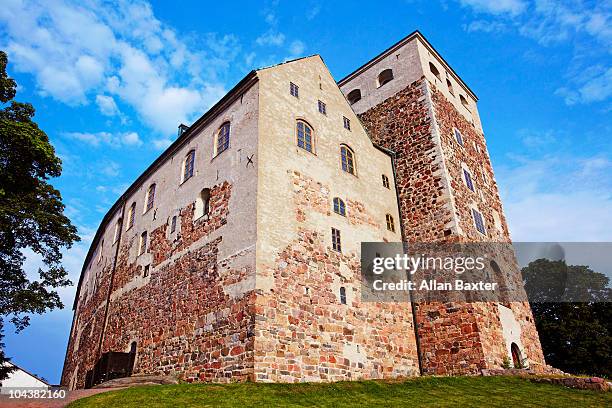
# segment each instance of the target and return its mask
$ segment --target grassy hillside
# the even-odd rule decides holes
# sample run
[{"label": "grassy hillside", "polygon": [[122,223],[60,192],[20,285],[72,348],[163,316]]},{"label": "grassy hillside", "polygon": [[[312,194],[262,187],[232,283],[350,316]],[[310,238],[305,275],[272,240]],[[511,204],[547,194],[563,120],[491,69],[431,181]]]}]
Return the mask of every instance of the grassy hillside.
[{"label": "grassy hillside", "polygon": [[605,393],[567,389],[559,386],[532,383],[526,380],[512,377],[434,377],[412,379],[400,382],[368,381],[325,384],[318,383],[296,384],[263,384],[247,383],[225,384],[186,384],[138,387],[95,395],[72,403],[68,408],[87,407],[289,407],[311,406],[335,408],[361,406],[390,407],[408,406],[417,407],[569,407],[595,407],[612,406],[612,392]]}]

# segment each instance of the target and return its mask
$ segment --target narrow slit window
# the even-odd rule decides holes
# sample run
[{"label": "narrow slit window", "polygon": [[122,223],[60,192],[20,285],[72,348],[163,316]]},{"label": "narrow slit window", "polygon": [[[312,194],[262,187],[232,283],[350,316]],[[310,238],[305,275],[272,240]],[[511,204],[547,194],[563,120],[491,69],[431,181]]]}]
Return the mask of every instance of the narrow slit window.
[{"label": "narrow slit window", "polygon": [[393,217],[389,214],[386,214],[386,225],[388,230],[392,232],[395,232],[395,228],[394,221]]},{"label": "narrow slit window", "polygon": [[297,146],[312,153],[313,151],[313,131],[309,124],[308,125],[305,121],[299,120],[296,125],[297,141]]},{"label": "narrow slit window", "polygon": [[333,208],[334,212],[342,216],[346,216],[346,210],[344,201],[338,197],[333,198]]},{"label": "narrow slit window", "polygon": [[455,128],[454,131],[455,136],[456,140],[457,141],[459,145],[464,146],[463,136],[459,130]]},{"label": "narrow slit window", "polygon": [[450,93],[450,94],[454,96],[454,92],[453,87],[451,82],[447,77],[446,81],[448,89]]},{"label": "narrow slit window", "polygon": [[121,234],[122,222],[122,218],[119,218],[116,225],[113,239],[113,243],[115,243],[119,240],[120,232]]},{"label": "narrow slit window", "polygon": [[340,230],[336,229],[337,228],[333,228],[331,229],[332,233],[332,245],[333,249],[339,252],[341,252],[341,237]]},{"label": "narrow slit window", "polygon": [[464,168],[463,170],[464,178],[466,185],[471,191],[475,191],[475,190],[470,172],[466,169]]},{"label": "narrow slit window", "polygon": [[147,231],[144,231],[141,235],[140,239],[139,248],[139,255],[140,255],[144,254],[147,250],[147,242],[148,236]]},{"label": "narrow slit window", "polygon": [[346,288],[344,287],[340,287],[339,293],[340,295],[340,303],[346,305],[347,303]]},{"label": "narrow slit window", "polygon": [[131,205],[128,212],[128,222],[126,230],[128,230],[133,227],[135,220],[135,214],[136,204],[135,202],[131,204]]},{"label": "narrow slit window", "polygon": [[174,233],[176,231],[177,223],[177,216],[173,216],[171,222],[171,233]]}]

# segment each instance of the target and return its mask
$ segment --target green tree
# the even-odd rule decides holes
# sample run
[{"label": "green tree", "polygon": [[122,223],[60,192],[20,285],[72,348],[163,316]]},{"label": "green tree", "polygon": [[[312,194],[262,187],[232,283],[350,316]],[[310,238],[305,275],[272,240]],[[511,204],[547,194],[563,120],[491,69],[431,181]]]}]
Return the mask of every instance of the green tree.
[{"label": "green tree", "polygon": [[603,274],[596,272],[585,266],[571,266],[562,261],[550,261],[546,259],[538,259],[522,269],[522,275],[547,363],[568,373],[597,375],[612,377],[612,291],[608,286],[609,278]]},{"label": "green tree", "polygon": [[[47,136],[32,119],[35,111],[31,104],[13,101],[16,94],[16,82],[7,75],[6,68],[8,61],[7,55],[0,50],[0,129],[0,340],[5,319],[13,323],[18,332],[28,326],[30,313],[40,314],[63,306],[55,289],[72,283],[67,279],[67,273],[61,264],[61,248],[70,248],[73,243],[79,240],[76,229],[63,213],[64,209],[60,193],[49,183],[49,179],[61,175],[61,162]],[[30,280],[23,268],[25,248],[40,256],[45,267],[38,270],[38,278]],[[0,381],[8,375],[8,368],[3,364],[7,359],[0,343]]]}]

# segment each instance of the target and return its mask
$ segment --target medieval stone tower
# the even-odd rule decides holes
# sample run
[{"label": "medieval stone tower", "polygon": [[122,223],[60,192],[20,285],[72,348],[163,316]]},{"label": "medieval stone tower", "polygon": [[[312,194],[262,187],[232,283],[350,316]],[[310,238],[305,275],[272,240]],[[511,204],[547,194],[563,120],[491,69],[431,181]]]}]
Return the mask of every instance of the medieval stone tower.
[{"label": "medieval stone tower", "polygon": [[[209,111],[179,135],[176,141],[131,185],[104,217],[86,258],[80,278],[62,380],[70,388],[81,388],[110,373],[109,361],[125,353],[126,374],[175,374],[188,381],[327,381],[408,376],[430,373],[462,374],[501,365],[514,343],[535,367],[545,364],[529,307],[523,303],[418,304],[413,311],[410,301],[387,303],[362,302],[360,294],[360,243],[367,242],[462,240],[491,241],[509,238],[476,107],[476,97],[420,34],[416,31],[337,84],[318,54],[251,72]],[[471,175],[471,188],[465,180],[463,169]]]}]

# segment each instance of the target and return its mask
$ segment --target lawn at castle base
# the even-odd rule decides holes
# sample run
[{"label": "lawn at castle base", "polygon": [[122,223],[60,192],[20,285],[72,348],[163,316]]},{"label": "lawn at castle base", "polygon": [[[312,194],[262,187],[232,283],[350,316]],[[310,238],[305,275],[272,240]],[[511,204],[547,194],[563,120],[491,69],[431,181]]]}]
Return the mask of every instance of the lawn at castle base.
[{"label": "lawn at castle base", "polygon": [[371,381],[327,383],[287,384],[237,383],[231,384],[190,384],[138,387],[101,394],[73,402],[68,408],[87,407],[267,407],[273,406],[286,407],[314,406],[321,407],[366,406],[465,407],[593,407],[612,406],[612,393],[575,390],[552,385],[532,383],[526,380],[512,377],[430,377],[412,379],[400,382]]}]

